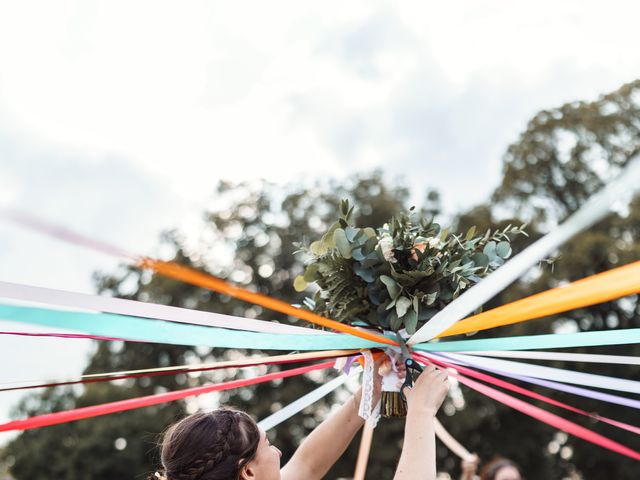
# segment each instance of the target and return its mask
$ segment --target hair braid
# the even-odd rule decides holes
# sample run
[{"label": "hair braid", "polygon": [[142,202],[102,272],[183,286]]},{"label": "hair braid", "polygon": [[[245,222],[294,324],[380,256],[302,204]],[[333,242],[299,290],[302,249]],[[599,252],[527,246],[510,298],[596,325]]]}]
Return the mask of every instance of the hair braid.
[{"label": "hair braid", "polygon": [[165,467],[166,480],[213,480],[238,478],[241,461],[251,459],[256,454],[259,432],[255,423],[249,416],[239,411],[228,409],[221,409],[209,414],[196,414],[183,420],[167,431],[163,444],[162,461]]}]

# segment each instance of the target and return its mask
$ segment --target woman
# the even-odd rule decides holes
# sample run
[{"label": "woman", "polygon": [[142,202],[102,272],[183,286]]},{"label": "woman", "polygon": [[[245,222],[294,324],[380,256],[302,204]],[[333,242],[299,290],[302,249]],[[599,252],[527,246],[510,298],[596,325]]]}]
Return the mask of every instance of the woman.
[{"label": "woman", "polygon": [[[168,480],[308,480],[321,479],[343,453],[364,422],[358,415],[360,390],[336,412],[317,427],[302,443],[289,462],[281,470],[280,465],[281,451],[275,446],[270,444],[266,435],[246,413],[230,409],[221,409],[208,413],[200,413],[189,416],[168,429],[163,439],[161,457],[164,473],[158,477]],[[448,390],[447,373],[430,366],[417,379],[413,388],[404,389],[408,404],[403,448],[394,480],[432,480],[436,478],[435,454],[435,437],[433,419]]]},{"label": "woman", "polygon": [[[523,480],[518,467],[514,462],[505,458],[497,458],[489,463],[483,468],[480,476],[480,480]],[[468,459],[463,460],[461,464],[462,474],[460,480],[472,480],[478,478],[476,475],[479,459],[477,455],[474,455]]]}]

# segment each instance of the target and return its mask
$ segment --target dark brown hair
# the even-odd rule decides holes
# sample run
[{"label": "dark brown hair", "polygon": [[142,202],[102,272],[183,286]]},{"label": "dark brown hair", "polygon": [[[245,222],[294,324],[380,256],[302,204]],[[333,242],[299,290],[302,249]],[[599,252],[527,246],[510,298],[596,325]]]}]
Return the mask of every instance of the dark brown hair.
[{"label": "dark brown hair", "polygon": [[208,413],[197,413],[187,417],[170,427],[164,434],[161,449],[161,461],[164,469],[163,476],[168,480],[238,480],[242,467],[255,457],[260,438],[260,432],[254,420],[244,412],[228,408],[222,408]]},{"label": "dark brown hair", "polygon": [[516,463],[508,459],[504,458],[497,458],[492,461],[485,466],[482,470],[480,476],[481,480],[494,480],[499,470],[505,467],[512,467],[516,469],[521,474],[520,470]]}]

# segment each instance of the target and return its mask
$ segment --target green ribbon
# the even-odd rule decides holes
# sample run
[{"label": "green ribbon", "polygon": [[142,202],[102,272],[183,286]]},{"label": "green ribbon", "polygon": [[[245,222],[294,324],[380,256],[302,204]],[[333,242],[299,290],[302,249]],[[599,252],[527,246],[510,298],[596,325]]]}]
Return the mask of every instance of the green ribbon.
[{"label": "green ribbon", "polygon": [[[192,346],[205,346],[223,348],[241,348],[267,350],[293,350],[308,351],[386,347],[386,345],[345,334],[287,334],[252,332],[178,323],[132,316],[102,313],[75,312],[14,305],[0,305],[0,319],[82,332],[92,335],[158,343]],[[547,349],[640,343],[640,329],[630,329],[590,332],[450,341],[437,341],[414,345],[415,350],[433,352],[462,352],[467,351]]]}]

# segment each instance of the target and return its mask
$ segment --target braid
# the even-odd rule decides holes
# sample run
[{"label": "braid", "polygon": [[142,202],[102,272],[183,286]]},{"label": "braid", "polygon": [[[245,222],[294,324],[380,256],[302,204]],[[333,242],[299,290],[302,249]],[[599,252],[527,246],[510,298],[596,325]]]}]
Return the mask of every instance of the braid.
[{"label": "braid", "polygon": [[240,461],[252,458],[255,454],[259,437],[259,432],[253,420],[244,413],[229,409],[221,409],[209,414],[196,414],[178,423],[167,432],[163,446],[162,459],[166,469],[166,480],[212,480],[238,478]]}]

